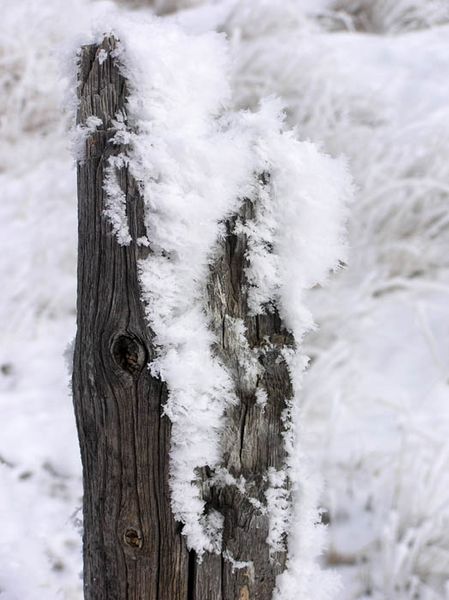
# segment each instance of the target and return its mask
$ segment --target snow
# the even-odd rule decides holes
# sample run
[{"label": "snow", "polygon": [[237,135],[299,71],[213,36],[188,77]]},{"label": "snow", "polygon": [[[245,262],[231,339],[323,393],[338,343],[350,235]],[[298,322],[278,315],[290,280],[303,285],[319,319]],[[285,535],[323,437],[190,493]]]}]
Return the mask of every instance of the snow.
[{"label": "snow", "polygon": [[269,486],[265,493],[269,518],[269,531],[267,539],[271,555],[277,552],[281,552],[286,550],[286,541],[291,522],[291,502],[290,493],[286,486],[287,482],[287,474],[286,470],[277,471],[272,466],[268,470],[268,476]]},{"label": "snow", "polygon": [[93,115],[88,117],[85,124],[79,124],[73,129],[72,138],[72,152],[75,159],[82,162],[85,158],[85,143],[87,138],[103,124],[101,119]]},{"label": "snow", "polygon": [[254,565],[252,561],[238,561],[233,558],[229,551],[225,550],[223,554],[225,560],[231,563],[231,570],[233,574],[237,570],[246,569],[250,581],[254,581]]},{"label": "snow", "polygon": [[108,53],[104,49],[100,49],[99,53],[98,51],[98,56],[97,58],[100,64],[100,65],[104,63],[108,56]]},{"label": "snow", "polygon": [[[448,98],[448,29],[444,22],[447,3],[394,0],[360,2],[362,18],[350,13],[351,0],[339,1],[338,15],[332,2],[254,2],[210,2],[163,19],[178,22],[185,30],[201,33],[214,29],[226,32],[231,43],[229,107],[258,109],[261,98],[275,94],[286,108],[286,130],[294,126],[300,139],[310,139],[332,156],[345,155],[356,182],[356,201],[350,208],[348,266],[332,276],[325,286],[302,291],[302,325],[312,326],[310,312],[318,326],[303,339],[311,363],[304,373],[306,359],[298,355],[297,384],[303,410],[295,417],[302,446],[290,468],[304,467],[293,490],[297,511],[291,515],[290,566],[278,585],[295,600],[298,579],[305,590],[314,577],[321,583],[309,593],[310,600],[335,597],[345,600],[409,600],[415,592],[422,600],[444,600],[448,593],[448,388],[448,265],[447,260]],[[81,505],[80,465],[63,351],[74,332],[76,219],[75,176],[67,142],[66,117],[59,111],[64,102],[64,82],[58,75],[59,45],[89,29],[89,22],[99,14],[106,23],[115,9],[130,14],[124,2],[119,10],[112,2],[69,1],[65,3],[5,2],[0,29],[1,190],[0,275],[3,287],[0,309],[0,413],[1,499],[0,586],[4,599],[81,598],[80,538],[72,517]],[[265,297],[279,296],[278,260],[269,273],[256,268],[254,275],[264,294],[253,290],[255,311]],[[260,209],[258,218],[267,224],[263,235],[254,239],[254,261],[276,237],[269,214]],[[315,561],[294,561],[295,557],[320,555],[325,568],[334,567],[343,578],[340,592],[332,578],[322,578]],[[322,505],[329,515],[328,541],[323,551],[322,529],[313,526]],[[355,33],[363,26],[378,34]],[[283,292],[294,297],[294,282]],[[226,43],[216,37],[217,53]],[[314,224],[312,203],[307,222]],[[132,13],[148,15],[148,7]],[[223,91],[223,80],[213,83]]]},{"label": "snow", "polygon": [[127,219],[126,210],[126,197],[120,186],[118,178],[118,171],[124,168],[128,163],[126,156],[120,154],[116,156],[110,156],[106,166],[103,187],[106,194],[106,206],[104,213],[111,225],[113,233],[115,234],[120,245],[129,245],[131,241]]}]

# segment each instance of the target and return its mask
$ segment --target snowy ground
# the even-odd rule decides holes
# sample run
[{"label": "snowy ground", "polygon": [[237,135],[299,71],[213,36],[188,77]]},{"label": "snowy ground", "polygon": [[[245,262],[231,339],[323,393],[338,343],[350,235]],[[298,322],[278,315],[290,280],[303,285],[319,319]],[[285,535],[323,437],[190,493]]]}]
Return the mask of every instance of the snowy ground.
[{"label": "snowy ground", "polygon": [[[449,321],[449,105],[449,31],[446,2],[417,0],[358,2],[339,2],[339,12],[331,11],[330,2],[249,0],[245,2],[210,3],[177,17],[189,29],[217,28],[228,33],[234,55],[234,83],[238,106],[255,106],[262,95],[277,94],[285,104],[289,123],[297,126],[300,136],[320,143],[330,154],[345,154],[358,187],[350,224],[350,257],[347,268],[334,276],[328,287],[310,291],[309,304],[320,328],[306,340],[311,363],[304,385],[304,420],[310,453],[327,481],[323,505],[329,512],[329,547],[323,562],[339,570],[345,584],[341,600],[372,598],[379,600],[442,600],[449,597]],[[92,15],[111,4],[76,0],[64,3],[5,0],[0,29],[0,177],[1,201],[0,274],[3,287],[0,308],[0,524],[0,597],[6,600],[81,598],[78,512],[81,502],[80,463],[63,351],[74,335],[76,218],[75,175],[67,141],[67,118],[59,111],[64,101],[64,81],[59,78],[60,44],[84,28]]]}]

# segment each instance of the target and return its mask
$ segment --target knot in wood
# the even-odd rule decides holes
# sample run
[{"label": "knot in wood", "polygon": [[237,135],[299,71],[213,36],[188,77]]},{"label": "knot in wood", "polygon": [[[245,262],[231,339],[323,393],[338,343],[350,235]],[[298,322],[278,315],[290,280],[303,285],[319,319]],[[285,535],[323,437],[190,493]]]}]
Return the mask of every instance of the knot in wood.
[{"label": "knot in wood", "polygon": [[117,364],[120,368],[134,376],[141,371],[146,361],[146,352],[144,346],[136,337],[122,334],[115,338],[112,347],[112,353]]},{"label": "knot in wood", "polygon": [[239,598],[239,600],[250,600],[250,598],[248,586],[244,585],[241,589],[240,587]]},{"label": "knot in wood", "polygon": [[133,528],[128,528],[124,534],[124,540],[127,545],[133,548],[141,548],[143,544],[142,536],[141,532]]}]

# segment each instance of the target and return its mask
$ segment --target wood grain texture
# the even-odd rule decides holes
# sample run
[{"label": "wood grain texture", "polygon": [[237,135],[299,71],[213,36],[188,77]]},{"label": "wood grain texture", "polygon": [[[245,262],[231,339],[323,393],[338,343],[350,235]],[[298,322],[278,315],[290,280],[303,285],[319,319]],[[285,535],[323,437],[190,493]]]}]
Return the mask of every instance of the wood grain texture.
[{"label": "wood grain texture", "polygon": [[[286,551],[271,556],[267,545],[268,515],[256,505],[266,505],[267,468],[281,469],[285,462],[282,413],[293,390],[281,349],[295,344],[290,333],[284,328],[275,308],[271,307],[264,315],[249,316],[245,271],[247,244],[246,235],[235,233],[235,223],[253,218],[254,205],[246,199],[240,213],[226,223],[227,235],[217,251],[205,292],[207,313],[218,340],[214,351],[233,376],[239,403],[228,412],[223,439],[223,467],[232,477],[245,479],[245,492],[234,485],[212,485],[214,474],[209,468],[201,471],[206,510],[216,509],[224,516],[223,549],[222,555],[206,555],[200,563],[187,549],[181,525],[175,522],[170,510],[169,477],[170,421],[161,413],[168,394],[164,383],[150,375],[147,365],[154,357],[153,336],[145,321],[138,280],[137,261],[151,251],[133,242],[144,234],[143,203],[135,183],[125,167],[118,172],[120,185],[126,196],[126,208],[132,244],[120,247],[104,215],[105,201],[103,186],[104,170],[109,157],[124,150],[111,142],[115,132],[113,120],[119,110],[126,114],[126,84],[111,56],[117,42],[107,37],[101,45],[83,46],[80,59],[78,124],[84,124],[89,116],[98,116],[104,124],[86,139],[86,159],[78,164],[79,235],[77,333],[74,358],[73,393],[83,467],[84,501],[84,592],[86,600],[271,600],[276,577],[285,567]],[[247,348],[259,363],[259,375],[249,381],[244,367]],[[242,346],[235,334],[237,322],[244,322],[247,342]],[[258,387],[267,391],[267,402],[264,408],[255,401]],[[97,58],[101,48],[108,53],[101,65]],[[235,569],[231,559],[249,564]]]},{"label": "wood grain texture", "polygon": [[[251,316],[248,307],[248,285],[245,274],[248,244],[245,233],[236,233],[236,223],[244,224],[254,218],[254,203],[245,199],[240,213],[226,223],[227,234],[218,251],[218,257],[212,267],[207,288],[208,310],[218,340],[215,350],[222,362],[232,374],[239,403],[227,413],[227,423],[223,436],[223,468],[237,480],[244,478],[244,493],[235,485],[211,487],[207,493],[208,504],[224,515],[223,552],[220,560],[216,557],[207,557],[204,562],[196,567],[196,589],[195,600],[212,600],[219,597],[225,600],[271,600],[276,578],[285,568],[287,555],[285,550],[272,554],[266,542],[269,529],[268,515],[258,505],[266,506],[265,493],[268,487],[267,472],[269,468],[280,470],[284,468],[286,459],[283,437],[284,427],[282,414],[293,392],[288,369],[282,353],[284,348],[294,347],[294,338],[283,326],[275,306],[267,307],[266,314]],[[245,369],[249,355],[259,363],[259,374],[251,379]],[[246,332],[244,345],[235,334],[236,321],[243,322]],[[255,400],[258,387],[266,391],[267,401],[263,407]],[[247,567],[235,568],[229,557],[241,563],[250,563]],[[268,175],[262,174],[262,178],[268,183]],[[286,548],[288,540],[284,539]]]},{"label": "wood grain texture", "polygon": [[[110,142],[115,132],[112,121],[118,110],[125,107],[126,85],[110,55],[115,46],[114,39],[105,39],[101,47],[108,52],[108,58],[101,65],[96,58],[99,48],[92,46],[83,47],[81,56],[78,123],[83,124],[88,116],[95,115],[102,119],[104,125],[88,138],[86,145],[86,160],[78,165],[79,231],[77,332],[74,361],[73,391],[83,467],[84,497],[84,590],[86,600],[186,600],[188,591],[188,553],[179,527],[171,516],[168,483],[168,453],[170,441],[170,421],[161,414],[167,394],[165,385],[150,375],[147,365],[153,356],[152,334],[145,322],[138,281],[137,262],[148,251],[134,243],[125,247],[118,244],[104,215],[103,174],[108,157],[121,149]],[[134,183],[124,168],[119,174],[121,186],[126,195],[126,207],[132,240],[143,235],[143,206]]]}]

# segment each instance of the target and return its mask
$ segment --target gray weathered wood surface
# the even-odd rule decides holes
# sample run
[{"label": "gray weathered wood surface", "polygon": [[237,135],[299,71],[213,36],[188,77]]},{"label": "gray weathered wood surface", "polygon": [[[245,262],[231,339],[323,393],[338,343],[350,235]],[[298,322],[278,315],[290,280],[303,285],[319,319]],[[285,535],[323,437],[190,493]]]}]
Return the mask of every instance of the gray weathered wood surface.
[{"label": "gray weathered wood surface", "polygon": [[[254,206],[246,200],[240,215],[226,223],[228,234],[219,250],[207,284],[207,310],[217,337],[216,353],[233,374],[240,403],[229,412],[223,439],[223,467],[236,478],[245,477],[245,494],[235,486],[207,485],[213,473],[206,469],[201,472],[207,506],[224,514],[223,555],[207,555],[201,563],[188,551],[181,530],[171,514],[168,481],[169,469],[170,421],[161,413],[167,394],[166,387],[145,368],[154,355],[151,332],[145,321],[138,280],[137,261],[150,251],[136,244],[119,246],[104,215],[105,199],[102,184],[107,159],[122,149],[111,143],[115,130],[112,121],[118,110],[126,111],[126,84],[110,54],[117,42],[107,37],[100,46],[83,46],[80,59],[78,124],[84,124],[90,115],[98,116],[104,124],[86,139],[86,159],[78,164],[79,234],[77,333],[74,358],[73,393],[83,467],[84,499],[84,587],[86,600],[271,600],[276,576],[285,566],[285,551],[270,557],[267,543],[268,517],[249,500],[250,496],[265,505],[266,475],[268,467],[281,468],[285,462],[281,414],[292,391],[289,375],[281,353],[283,346],[293,346],[292,336],[284,329],[275,309],[257,318],[249,316],[245,277],[246,236],[234,232],[235,221],[252,218]],[[133,240],[143,235],[143,204],[134,182],[125,167],[118,175],[125,197],[130,233]],[[260,363],[261,373],[254,381],[248,381],[242,368],[242,350],[235,341],[234,324],[240,318],[245,325],[247,342]],[[256,403],[256,388],[262,386],[269,396],[265,408]],[[233,569],[229,556],[238,561],[251,561],[252,567]],[[101,48],[109,54],[101,65],[97,57]]]}]

